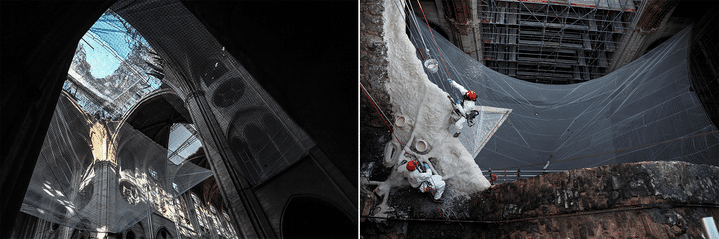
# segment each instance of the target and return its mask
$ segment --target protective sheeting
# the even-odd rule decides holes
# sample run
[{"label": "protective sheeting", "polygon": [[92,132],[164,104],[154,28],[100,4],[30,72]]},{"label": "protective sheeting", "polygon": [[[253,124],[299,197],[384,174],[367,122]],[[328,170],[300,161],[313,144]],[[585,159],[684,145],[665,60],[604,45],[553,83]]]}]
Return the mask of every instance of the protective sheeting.
[{"label": "protective sheeting", "polygon": [[119,233],[154,212],[161,214],[168,218],[176,218],[174,206],[174,198],[211,176],[212,172],[186,161],[178,165],[168,160],[168,150],[159,145],[127,124],[98,120],[84,111],[64,92],[59,100],[22,206],[22,212],[35,216],[41,219],[83,230]]},{"label": "protective sheeting", "polygon": [[450,78],[478,94],[478,105],[513,109],[512,113],[474,159],[482,169],[557,169],[562,170],[619,163],[659,160],[675,160],[701,164],[719,165],[719,131],[712,125],[701,104],[692,90],[688,76],[687,53],[690,37],[690,29],[685,29],[659,47],[624,67],[603,77],[579,84],[565,85],[548,85],[526,82],[493,71],[470,57],[435,32],[431,33],[423,21],[413,16],[410,38],[419,52],[417,56],[422,60],[438,59],[439,69],[435,74],[425,69],[431,81],[447,92],[451,92],[454,99],[461,99],[446,80]]},{"label": "protective sheeting", "polygon": [[[230,150],[235,159],[236,167],[249,183],[256,185],[272,177],[288,167],[305,155],[316,144],[289,117],[242,66],[224,48],[185,7],[180,1],[119,1],[110,8],[137,29],[162,59],[165,77],[163,81],[177,91],[186,102],[186,105],[191,112],[210,111],[207,115],[213,115],[222,133],[229,145]],[[188,102],[195,101],[195,97],[204,97],[207,104],[206,109],[197,109],[196,105]],[[220,155],[207,155],[211,158],[218,158]]]}]

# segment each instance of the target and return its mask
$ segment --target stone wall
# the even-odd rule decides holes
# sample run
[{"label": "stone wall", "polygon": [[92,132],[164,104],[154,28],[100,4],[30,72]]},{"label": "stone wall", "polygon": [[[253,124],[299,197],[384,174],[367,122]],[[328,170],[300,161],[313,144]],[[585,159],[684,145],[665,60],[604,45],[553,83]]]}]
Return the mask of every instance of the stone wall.
[{"label": "stone wall", "polygon": [[[391,110],[392,108],[389,102],[390,98],[385,89],[385,84],[389,79],[387,71],[387,46],[383,39],[383,14],[384,10],[383,1],[375,0],[362,0],[360,4],[360,49],[361,53],[360,64],[360,81],[367,94],[360,89],[360,158],[362,166],[360,170],[360,177],[384,180],[389,176],[389,170],[372,170],[372,165],[381,165],[385,145],[392,139],[390,131],[377,110],[381,109],[388,118],[393,119]],[[377,109],[372,104],[368,94],[377,102]]]},{"label": "stone wall", "polygon": [[449,212],[440,210],[441,206],[410,192],[400,200],[391,201],[390,205],[397,209],[396,218],[364,228],[362,232],[368,238],[384,235],[431,238],[435,237],[496,238],[576,238],[599,237],[628,238],[632,237],[647,238],[701,238],[704,232],[701,218],[713,216],[716,222],[719,217],[719,167],[681,162],[646,162],[610,165],[593,168],[577,169],[554,174],[548,174],[493,186],[486,190],[473,196],[466,206],[466,211]]},{"label": "stone wall", "polygon": [[[391,116],[391,107],[389,103],[389,96],[385,90],[384,85],[388,81],[387,68],[388,63],[387,58],[387,46],[383,39],[383,22],[382,15],[384,11],[383,1],[366,0],[362,0],[360,4],[360,51],[361,55],[360,62],[360,82],[370,96],[376,101],[378,108],[382,110],[388,118]],[[387,127],[373,106],[365,93],[360,92],[360,101],[361,125],[366,125],[374,127]]]}]

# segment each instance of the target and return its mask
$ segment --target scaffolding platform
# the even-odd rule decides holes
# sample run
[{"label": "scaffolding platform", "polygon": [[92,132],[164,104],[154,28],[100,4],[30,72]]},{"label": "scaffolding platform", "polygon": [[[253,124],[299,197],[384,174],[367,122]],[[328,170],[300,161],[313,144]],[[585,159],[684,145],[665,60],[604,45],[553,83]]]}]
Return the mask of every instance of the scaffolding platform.
[{"label": "scaffolding platform", "polygon": [[[573,82],[590,80],[605,75],[620,42],[635,15],[635,11],[641,2],[632,0],[480,0],[478,9],[483,57],[485,65],[497,71],[528,81],[541,82],[539,78],[556,77],[552,82]],[[536,64],[533,71],[531,66],[518,71],[520,64]]]}]

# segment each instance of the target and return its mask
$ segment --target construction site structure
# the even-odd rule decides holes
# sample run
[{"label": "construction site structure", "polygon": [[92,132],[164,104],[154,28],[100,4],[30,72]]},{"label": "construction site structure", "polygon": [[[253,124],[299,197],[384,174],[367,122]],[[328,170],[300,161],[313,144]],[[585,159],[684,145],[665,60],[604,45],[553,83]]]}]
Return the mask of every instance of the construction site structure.
[{"label": "construction site structure", "polygon": [[429,22],[452,42],[473,58],[494,70],[513,77],[532,82],[554,84],[565,84],[582,82],[601,77],[639,57],[653,38],[647,37],[666,22],[679,1],[675,0],[437,0],[433,1],[419,1],[425,8],[415,8],[415,14],[426,17]]}]

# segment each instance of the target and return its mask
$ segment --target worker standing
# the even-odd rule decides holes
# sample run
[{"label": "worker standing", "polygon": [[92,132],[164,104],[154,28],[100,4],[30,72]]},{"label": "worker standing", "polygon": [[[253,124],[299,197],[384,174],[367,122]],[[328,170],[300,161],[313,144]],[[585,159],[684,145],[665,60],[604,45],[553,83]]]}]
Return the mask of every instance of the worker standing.
[{"label": "worker standing", "polygon": [[477,96],[475,92],[471,90],[467,90],[462,86],[450,79],[448,79],[452,86],[458,89],[463,95],[463,99],[460,103],[454,104],[455,111],[459,113],[460,117],[454,124],[454,129],[455,133],[452,137],[458,137],[460,134],[464,124],[467,120],[471,120],[478,115],[478,111],[475,110],[475,103]]}]

